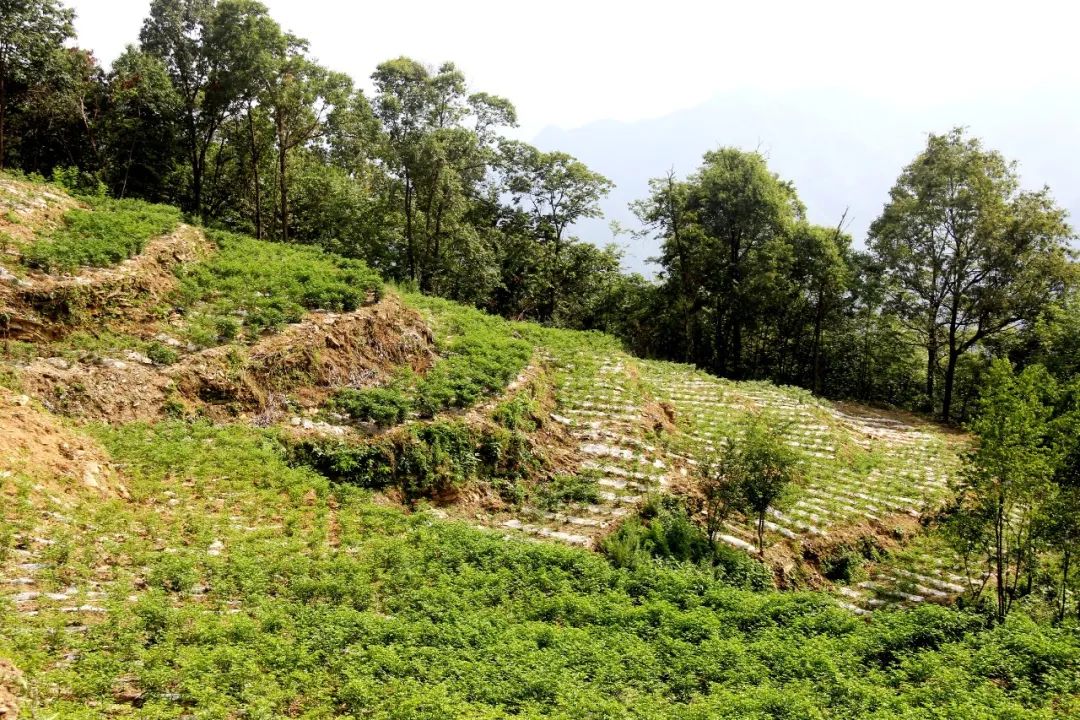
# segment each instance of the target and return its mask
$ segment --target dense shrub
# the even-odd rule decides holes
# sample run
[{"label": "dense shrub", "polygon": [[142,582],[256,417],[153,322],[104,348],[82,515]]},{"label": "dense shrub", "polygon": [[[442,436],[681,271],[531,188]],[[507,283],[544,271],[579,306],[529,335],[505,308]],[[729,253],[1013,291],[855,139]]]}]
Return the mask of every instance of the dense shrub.
[{"label": "dense shrub", "polygon": [[437,420],[432,422],[411,424],[365,442],[317,439],[305,439],[294,444],[290,451],[290,461],[295,465],[306,465],[336,481],[367,488],[399,487],[408,501],[441,495],[475,481],[490,482],[501,479],[519,479],[538,463],[527,440],[521,434],[494,427],[477,428],[458,420]]},{"label": "dense shrub", "polygon": [[691,519],[683,501],[673,496],[651,497],[638,514],[625,519],[613,533],[604,538],[600,549],[616,567],[634,568],[653,560],[687,563],[712,568],[719,576],[745,587],[760,589],[772,586],[772,575],[766,566],[743,553],[721,544],[710,544],[704,530]]}]

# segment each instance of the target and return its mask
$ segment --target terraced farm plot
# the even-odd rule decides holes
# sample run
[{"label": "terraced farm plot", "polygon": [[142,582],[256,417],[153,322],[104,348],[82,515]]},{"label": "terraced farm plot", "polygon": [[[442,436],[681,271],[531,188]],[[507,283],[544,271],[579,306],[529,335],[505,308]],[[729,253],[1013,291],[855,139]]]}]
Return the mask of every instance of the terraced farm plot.
[{"label": "terraced farm plot", "polygon": [[648,493],[662,491],[666,488],[672,468],[665,459],[665,452],[648,437],[642,419],[646,400],[635,378],[633,360],[620,353],[607,357],[583,347],[543,347],[543,358],[556,369],[556,394],[558,406],[550,419],[566,428],[572,437],[581,460],[579,471],[596,482],[595,502],[573,504],[555,511],[533,511],[528,519],[513,518],[503,522],[504,527],[587,547],[620,519],[630,513]]},{"label": "terraced farm plot", "polygon": [[[768,544],[799,540],[827,542],[873,523],[878,532],[893,525],[910,527],[947,494],[949,477],[958,467],[960,442],[935,426],[875,411],[830,403],[799,389],[774,386],[768,383],[725,381],[680,364],[638,360],[622,352],[580,345],[545,349],[547,361],[557,370],[557,407],[551,418],[569,429],[577,444],[581,473],[594,476],[599,487],[596,502],[572,504],[553,512],[526,511],[521,517],[503,521],[504,527],[588,547],[651,493],[664,492],[677,479],[689,477],[698,459],[738,439],[741,423],[752,415],[761,415],[781,429],[786,441],[798,454],[804,480],[793,503],[782,510],[772,509],[766,523]],[[949,553],[926,540],[891,561],[871,565],[868,578],[838,588],[838,601],[858,613],[889,605],[947,599],[963,590],[961,568]],[[727,522],[720,539],[735,548],[756,553],[751,527],[734,520]]]}]

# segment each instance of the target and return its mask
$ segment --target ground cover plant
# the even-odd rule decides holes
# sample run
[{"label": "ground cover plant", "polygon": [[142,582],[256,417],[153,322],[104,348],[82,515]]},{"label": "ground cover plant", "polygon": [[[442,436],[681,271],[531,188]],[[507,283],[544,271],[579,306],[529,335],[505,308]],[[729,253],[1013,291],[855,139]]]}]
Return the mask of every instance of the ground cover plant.
[{"label": "ground cover plant", "polygon": [[110,717],[168,718],[287,717],[322,718],[923,718],[1067,718],[1080,710],[1080,641],[1074,629],[1038,625],[1020,614],[990,630],[978,616],[935,606],[859,620],[822,594],[743,591],[690,564],[645,562],[630,570],[582,549],[527,542],[374,504],[362,488],[331,484],[310,469],[289,467],[274,434],[248,428],[174,422],[98,429],[96,433],[128,477],[132,500],[85,498],[58,509],[34,505],[31,483],[5,478],[17,498],[4,515],[2,563],[23,566],[44,593],[30,602],[7,596],[0,603],[0,654],[13,659],[26,676],[30,714],[83,720]]},{"label": "ground cover plant", "polygon": [[94,198],[86,201],[91,207],[70,209],[64,216],[62,226],[38,238],[22,251],[22,262],[30,267],[47,272],[70,272],[82,266],[105,267],[115,265],[141,252],[150,239],[170,232],[181,220],[180,212],[173,207],[153,204],[133,199]]},{"label": "ground cover plant", "polygon": [[440,357],[423,376],[403,370],[387,386],[372,388],[341,388],[328,402],[327,410],[343,414],[355,421],[371,422],[380,427],[387,427],[402,423],[410,414],[429,419],[445,411],[469,408],[482,399],[500,392],[525,369],[533,355],[534,345],[525,335],[524,326],[458,304],[405,292],[405,302],[425,313],[434,331]]},{"label": "ground cover plant", "polygon": [[313,247],[274,244],[227,232],[210,231],[207,236],[217,245],[217,251],[201,263],[179,268],[180,283],[175,302],[186,309],[190,339],[198,345],[209,346],[239,338],[253,339],[265,330],[298,321],[310,310],[349,312],[381,296],[382,284],[378,274],[361,261],[339,257]]}]

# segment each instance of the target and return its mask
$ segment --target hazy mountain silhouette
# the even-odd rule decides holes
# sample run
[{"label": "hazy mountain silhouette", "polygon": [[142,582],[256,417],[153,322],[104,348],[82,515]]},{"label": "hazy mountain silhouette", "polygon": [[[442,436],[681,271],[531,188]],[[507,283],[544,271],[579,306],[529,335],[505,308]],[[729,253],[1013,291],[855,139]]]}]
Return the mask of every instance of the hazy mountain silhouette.
[{"label": "hazy mountain silhouette", "polygon": [[[601,245],[612,240],[606,223],[612,219],[638,227],[626,204],[647,194],[647,179],[664,175],[672,166],[680,177],[696,168],[705,150],[727,145],[760,150],[768,156],[770,167],[783,178],[794,182],[813,222],[834,226],[848,207],[849,230],[859,245],[863,243],[867,228],[880,211],[900,170],[924,147],[927,132],[943,132],[959,124],[1017,163],[1025,187],[1050,186],[1058,202],[1069,209],[1074,224],[1080,224],[1080,102],[1073,93],[1044,90],[922,108],[893,106],[845,91],[825,90],[772,95],[753,91],[727,93],[703,105],[661,117],[630,123],[603,121],[570,130],[547,128],[533,140],[539,148],[565,150],[613,180],[618,186],[604,203],[606,219],[581,222],[575,231],[578,236]],[[656,270],[645,261],[657,252],[657,243],[621,237],[617,242],[626,249],[626,267],[649,273]]]}]

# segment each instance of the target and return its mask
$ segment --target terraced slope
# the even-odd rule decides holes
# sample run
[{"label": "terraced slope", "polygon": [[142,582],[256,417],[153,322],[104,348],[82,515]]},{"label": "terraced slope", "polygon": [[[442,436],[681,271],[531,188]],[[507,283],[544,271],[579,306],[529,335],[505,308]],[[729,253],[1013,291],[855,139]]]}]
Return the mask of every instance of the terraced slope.
[{"label": "terraced slope", "polygon": [[[60,237],[77,257],[84,227],[96,227],[95,215],[112,213],[110,241],[126,247],[120,232],[136,210],[80,204],[54,189],[36,191],[31,183],[0,182],[0,202],[11,206],[0,225],[15,240],[0,259],[0,311],[5,339],[21,341],[6,366],[28,394],[56,413],[113,424],[182,415],[282,426],[312,436],[331,429],[348,465],[356,456],[348,445],[399,445],[379,461],[397,465],[404,443],[431,445],[422,428],[444,421],[435,434],[452,431],[458,444],[499,437],[500,451],[531,445],[519,458],[533,464],[484,479],[476,471],[479,448],[427,449],[424,489],[444,501],[470,492],[462,484],[481,482],[516,484],[521,496],[485,507],[480,522],[513,533],[591,548],[652,494],[687,490],[697,459],[738,440],[742,420],[761,414],[779,427],[802,460],[805,481],[794,504],[770,513],[767,558],[780,573],[802,573],[799,564],[869,538],[886,546],[865,573],[836,585],[839,601],[854,611],[949,598],[962,588],[961,571],[948,555],[918,534],[918,519],[944,496],[962,440],[911,417],[826,402],[798,389],[721,380],[683,365],[634,359],[610,338],[506,322],[441,300],[383,292],[377,276],[360,263],[302,247],[282,246],[186,226],[141,242],[137,254],[110,267],[85,268],[61,277],[27,267],[20,252]],[[335,413],[329,402],[340,389],[364,390],[391,387],[408,410],[392,429]],[[493,414],[539,376],[553,396],[528,400],[543,409],[537,428],[499,428]],[[735,548],[754,553],[752,532],[743,522],[731,521],[720,538]],[[581,491],[554,502],[537,502],[560,476],[569,475]],[[347,481],[377,488],[378,482],[352,469]],[[470,434],[469,424],[488,428]],[[81,220],[68,228],[71,212]]]},{"label": "terraced slope", "polygon": [[[804,479],[796,500],[788,509],[770,511],[767,542],[776,548],[777,560],[805,546],[832,547],[868,534],[906,541],[918,531],[918,518],[944,498],[950,473],[957,470],[963,439],[915,418],[823,401],[802,390],[757,382],[730,382],[679,364],[640,360],[613,349],[583,342],[546,347],[544,353],[557,372],[557,406],[550,418],[568,427],[577,443],[580,473],[597,477],[597,502],[575,503],[557,512],[527,511],[502,526],[579,545],[591,545],[646,496],[692,480],[696,459],[738,440],[740,423],[751,415],[762,415],[783,429],[787,441],[800,457]],[[945,600],[963,590],[960,566],[941,548],[921,539],[904,552],[889,552],[890,561],[869,564],[868,578],[836,586],[839,602],[858,613],[889,605]],[[756,553],[751,527],[730,520],[720,538],[735,548]]]}]

